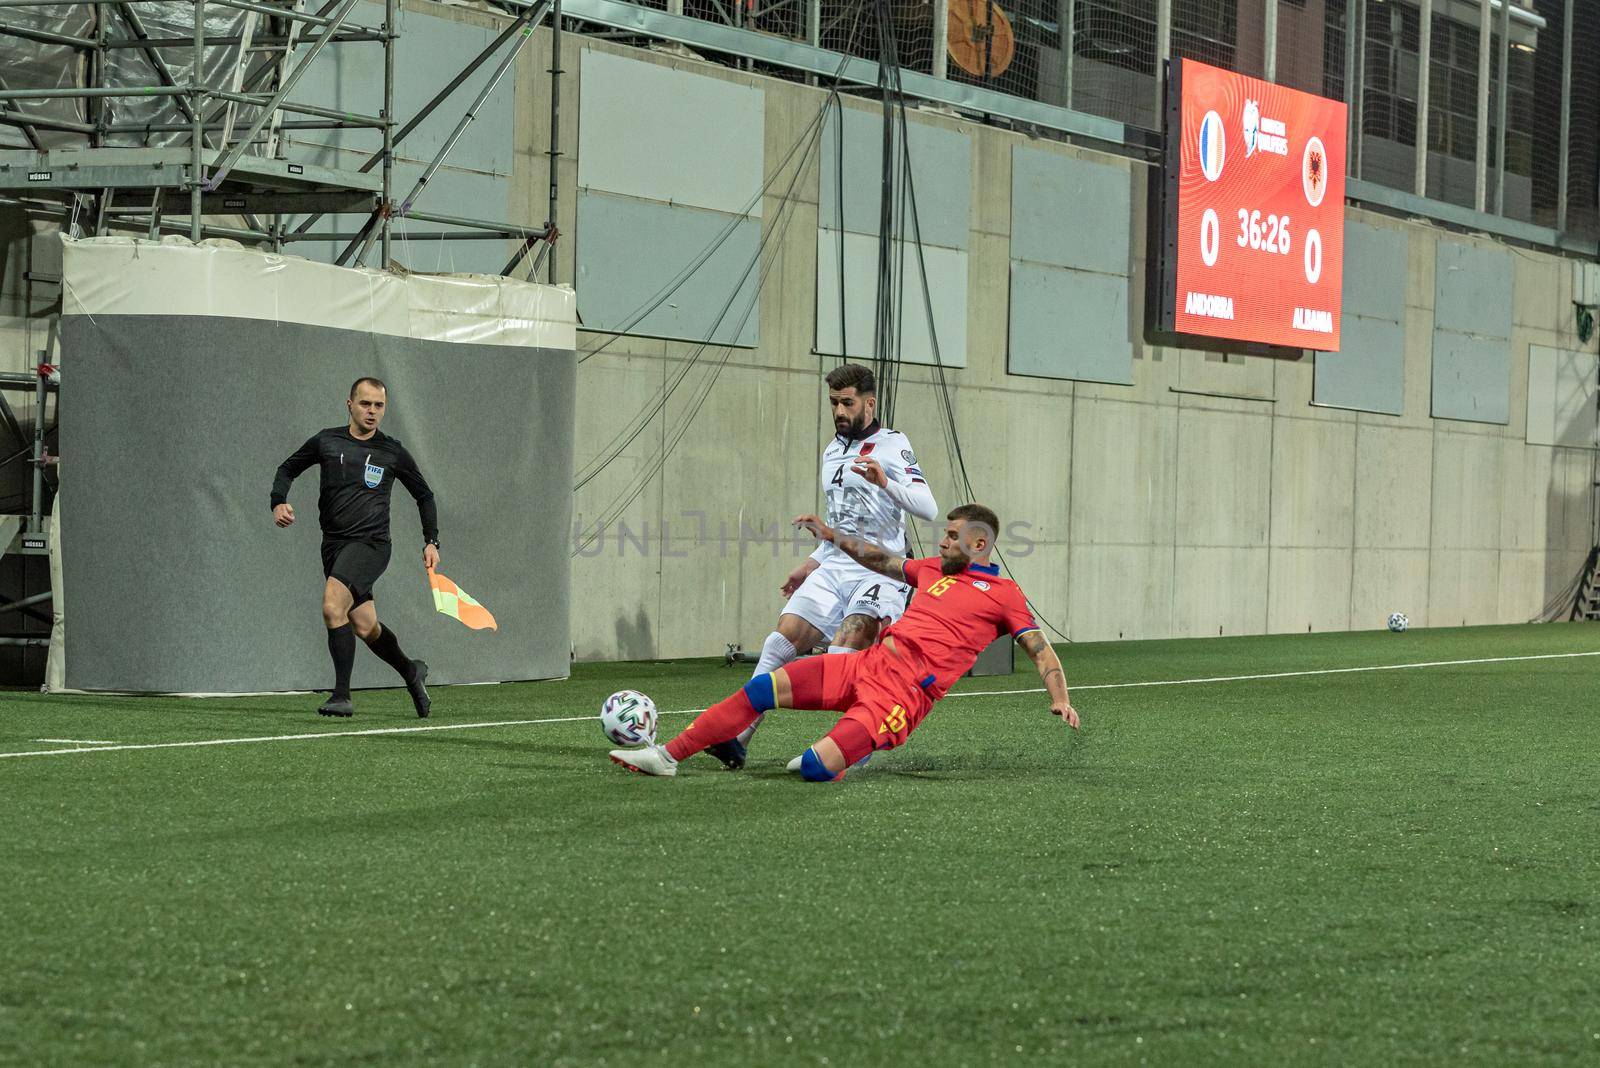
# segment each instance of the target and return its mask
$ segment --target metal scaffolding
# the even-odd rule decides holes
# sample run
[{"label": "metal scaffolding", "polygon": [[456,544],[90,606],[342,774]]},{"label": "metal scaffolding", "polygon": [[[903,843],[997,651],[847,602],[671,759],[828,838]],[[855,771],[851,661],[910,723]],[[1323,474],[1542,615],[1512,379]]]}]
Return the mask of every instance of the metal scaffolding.
[{"label": "metal scaffolding", "polygon": [[[21,207],[32,216],[56,219],[75,236],[128,232],[229,238],[277,250],[301,241],[344,242],[335,263],[362,264],[377,244],[382,267],[390,265],[392,223],[402,217],[442,228],[411,237],[520,241],[504,272],[509,274],[534,249],[536,273],[556,235],[553,213],[543,226],[430,213],[419,207],[430,181],[550,10],[553,0],[523,6],[502,32],[403,125],[394,115],[398,0],[384,0],[382,25],[364,27],[350,21],[359,0],[327,0],[312,11],[304,0],[0,0],[0,55],[9,39],[60,53],[47,72],[73,71],[72,83],[19,88],[10,62],[0,78],[0,126],[19,130],[27,144],[0,148],[0,204]],[[382,109],[375,116],[294,100],[290,96],[318,59],[338,48],[373,46],[383,49]],[[392,184],[395,149],[481,67],[499,56],[492,73],[408,194],[396,201]],[[286,134],[303,130],[373,130],[380,144],[359,167],[349,169],[290,158]],[[327,215],[364,215],[359,225],[313,233],[313,225]],[[58,13],[67,10],[86,12],[87,32],[69,32]],[[185,14],[183,32],[173,32],[173,12]],[[160,25],[148,23],[141,10],[161,15]]]},{"label": "metal scaffolding", "polygon": [[[407,237],[517,243],[502,273],[510,275],[531,255],[530,276],[537,276],[555,239],[556,183],[552,172],[548,220],[541,226],[424,211],[427,187],[545,17],[559,18],[559,0],[522,4],[498,35],[408,119],[394,115],[399,0],[382,0],[382,24],[366,27],[351,21],[359,0],[242,0],[0,0],[0,204],[58,225],[71,236],[123,233],[227,238],[277,251],[300,242],[333,242],[337,264],[364,264],[376,245],[381,268],[391,265],[391,228],[401,218],[433,227]],[[47,395],[56,391],[57,373],[41,352],[36,374],[0,374],[0,435],[14,439],[0,465],[25,459],[32,467],[31,503],[14,536],[0,542],[0,554],[45,555],[45,476],[56,460],[45,447]],[[382,109],[372,115],[290,98],[316,63],[343,48],[375,46],[383,50]],[[411,189],[398,199],[393,186],[395,154],[407,137],[491,62],[490,73]],[[347,167],[292,156],[291,136],[301,131],[370,130],[375,148],[359,165]],[[5,392],[33,394],[33,433],[28,441]],[[558,60],[551,81],[551,166],[558,155]],[[314,229],[327,216],[352,217],[348,225]],[[0,603],[0,613],[26,606]]]}]

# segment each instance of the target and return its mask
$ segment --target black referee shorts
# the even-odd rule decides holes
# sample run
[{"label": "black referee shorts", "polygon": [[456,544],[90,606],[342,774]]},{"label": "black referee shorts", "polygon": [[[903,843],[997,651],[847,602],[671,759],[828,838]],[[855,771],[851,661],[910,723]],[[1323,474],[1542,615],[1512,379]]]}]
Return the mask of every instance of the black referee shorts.
[{"label": "black referee shorts", "polygon": [[354,607],[373,599],[373,587],[386,568],[390,558],[391,546],[388,542],[379,543],[359,540],[323,540],[321,549],[325,576],[337,579],[351,590]]}]

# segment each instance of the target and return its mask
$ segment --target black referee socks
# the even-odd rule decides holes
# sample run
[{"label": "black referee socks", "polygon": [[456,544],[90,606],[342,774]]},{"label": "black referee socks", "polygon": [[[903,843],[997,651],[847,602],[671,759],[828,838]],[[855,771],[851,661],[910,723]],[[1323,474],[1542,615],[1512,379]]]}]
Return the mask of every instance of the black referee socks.
[{"label": "black referee socks", "polygon": [[396,671],[408,684],[411,680],[411,661],[401,649],[393,632],[389,626],[380,622],[380,634],[368,643],[370,649]]},{"label": "black referee socks", "polygon": [[335,671],[335,686],[331,696],[335,699],[350,700],[350,680],[355,652],[355,635],[352,626],[348,622],[340,627],[327,629],[328,645]]}]

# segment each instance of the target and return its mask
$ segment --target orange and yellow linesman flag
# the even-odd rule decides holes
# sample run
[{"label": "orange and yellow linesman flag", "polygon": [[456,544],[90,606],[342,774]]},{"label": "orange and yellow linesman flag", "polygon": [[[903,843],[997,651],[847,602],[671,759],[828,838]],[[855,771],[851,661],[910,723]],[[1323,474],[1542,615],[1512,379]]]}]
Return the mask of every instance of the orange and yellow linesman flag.
[{"label": "orange and yellow linesman flag", "polygon": [[497,630],[496,621],[489,611],[451,580],[430,568],[428,574],[436,611],[456,619],[469,628]]}]

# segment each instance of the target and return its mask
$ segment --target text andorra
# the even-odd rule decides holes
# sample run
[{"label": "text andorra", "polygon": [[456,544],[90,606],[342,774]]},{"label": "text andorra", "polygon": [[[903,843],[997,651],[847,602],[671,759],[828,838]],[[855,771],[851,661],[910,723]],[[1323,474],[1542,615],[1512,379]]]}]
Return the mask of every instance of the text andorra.
[{"label": "text andorra", "polygon": [[1189,314],[1217,319],[1234,320],[1234,304],[1232,298],[1195,292],[1188,292],[1184,311]]}]

